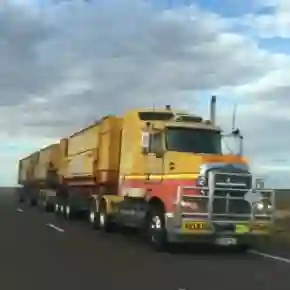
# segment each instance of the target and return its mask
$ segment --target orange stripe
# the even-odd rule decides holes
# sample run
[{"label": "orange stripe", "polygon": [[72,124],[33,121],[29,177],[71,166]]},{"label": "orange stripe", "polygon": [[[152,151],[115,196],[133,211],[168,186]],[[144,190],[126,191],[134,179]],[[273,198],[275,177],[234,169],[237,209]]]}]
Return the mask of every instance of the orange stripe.
[{"label": "orange stripe", "polygon": [[124,176],[124,180],[144,180],[145,178],[147,181],[149,176],[149,180],[163,179],[168,180],[187,179],[195,179],[200,175],[196,173],[190,173],[188,174],[171,174],[159,175],[155,174],[145,175],[128,175]]}]

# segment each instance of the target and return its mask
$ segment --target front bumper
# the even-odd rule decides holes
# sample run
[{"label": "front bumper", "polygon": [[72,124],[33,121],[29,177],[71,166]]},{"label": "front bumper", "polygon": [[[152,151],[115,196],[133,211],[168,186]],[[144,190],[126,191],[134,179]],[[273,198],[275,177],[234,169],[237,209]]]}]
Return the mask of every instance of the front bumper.
[{"label": "front bumper", "polygon": [[[209,221],[208,220],[204,221],[189,219],[181,219],[177,222],[175,218],[166,217],[166,223],[167,237],[169,242],[174,243],[188,243],[215,244],[224,246],[237,245],[254,245],[267,240],[270,236],[272,232],[273,226],[271,222],[261,222],[257,223],[245,222],[229,222],[225,221],[221,222]],[[221,229],[221,226],[229,226],[231,230]],[[222,240],[231,242],[228,244],[220,244],[221,239]],[[186,228],[184,224],[190,224],[191,228]]]}]

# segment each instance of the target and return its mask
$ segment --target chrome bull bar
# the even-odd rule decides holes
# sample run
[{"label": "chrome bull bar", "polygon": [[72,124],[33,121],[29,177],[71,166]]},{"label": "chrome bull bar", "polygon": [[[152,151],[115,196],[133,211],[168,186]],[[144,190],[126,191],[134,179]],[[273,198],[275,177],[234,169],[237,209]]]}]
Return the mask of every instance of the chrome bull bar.
[{"label": "chrome bull bar", "polygon": [[[196,218],[197,219],[212,221],[218,220],[218,222],[231,220],[236,222],[239,221],[248,221],[253,222],[256,220],[265,220],[274,222],[275,210],[275,191],[272,189],[259,188],[259,183],[262,179],[255,179],[255,184],[250,187],[252,188],[239,188],[244,184],[232,182],[220,182],[216,181],[218,176],[224,175],[229,176],[251,177],[251,174],[237,173],[209,172],[207,186],[179,186],[177,192],[175,203],[176,207],[176,213],[179,218],[184,217]],[[214,212],[214,202],[217,200],[224,200],[226,203],[226,209],[228,209],[230,201],[240,201],[248,203],[249,208],[249,212],[245,213],[234,213],[227,211],[218,213]],[[191,210],[189,211],[186,210],[186,204],[198,204],[198,201],[206,205],[206,209],[202,211]],[[264,204],[265,200],[272,208],[264,211],[256,209],[258,204]],[[200,192],[206,192],[207,194],[194,195],[185,193],[186,190],[194,190]],[[235,192],[244,193],[244,196],[238,197],[230,196],[230,192],[233,196]],[[250,198],[256,197],[260,195],[259,199],[255,200],[248,200],[246,196],[247,194]],[[218,192],[227,192],[227,196],[218,196]],[[223,217],[225,219],[219,219]]]}]

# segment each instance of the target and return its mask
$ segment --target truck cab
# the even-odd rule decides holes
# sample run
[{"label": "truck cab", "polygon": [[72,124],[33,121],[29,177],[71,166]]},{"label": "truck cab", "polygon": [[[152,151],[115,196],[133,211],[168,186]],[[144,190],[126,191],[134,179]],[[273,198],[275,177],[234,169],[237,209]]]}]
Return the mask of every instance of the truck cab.
[{"label": "truck cab", "polygon": [[[235,130],[227,136],[215,123],[215,98],[211,100],[211,120],[204,120],[200,117],[182,112],[173,111],[169,106],[162,110],[138,110],[127,113],[124,117],[122,135],[120,161],[120,173],[118,198],[111,202],[110,220],[118,224],[137,227],[146,232],[155,248],[162,249],[171,243],[197,242],[239,246],[244,249],[261,237],[267,237],[271,231],[273,220],[274,192],[270,190],[260,189],[253,185],[253,178],[247,160],[243,155],[242,148],[243,139],[239,131]],[[222,141],[229,137],[236,141],[237,151],[226,155],[223,151]],[[253,201],[254,194],[259,197]]]}]

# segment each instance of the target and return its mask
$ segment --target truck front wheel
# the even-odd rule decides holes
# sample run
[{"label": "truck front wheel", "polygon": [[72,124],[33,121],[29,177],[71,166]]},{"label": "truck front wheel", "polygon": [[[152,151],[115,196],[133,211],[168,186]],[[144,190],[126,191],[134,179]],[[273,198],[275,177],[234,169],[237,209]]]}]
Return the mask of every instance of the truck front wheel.
[{"label": "truck front wheel", "polygon": [[150,242],[154,249],[158,251],[163,251],[167,250],[169,245],[167,239],[167,234],[165,226],[164,210],[160,207],[156,207],[154,206],[150,209],[148,217],[148,231]]}]

